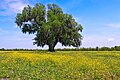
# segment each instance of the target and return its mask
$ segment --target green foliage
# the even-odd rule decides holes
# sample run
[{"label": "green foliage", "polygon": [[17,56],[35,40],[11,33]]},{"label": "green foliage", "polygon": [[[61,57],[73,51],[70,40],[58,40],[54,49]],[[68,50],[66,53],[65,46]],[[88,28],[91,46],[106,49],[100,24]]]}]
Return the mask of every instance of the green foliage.
[{"label": "green foliage", "polygon": [[36,37],[34,38],[35,42],[33,43],[38,45],[36,46],[40,46],[42,47],[46,45],[50,46],[49,47],[49,51],[54,51],[54,48],[58,42],[65,46],[72,46],[77,47],[81,45],[82,35],[79,33],[82,32],[83,27],[75,21],[75,19],[71,16],[73,15],[63,13],[62,9],[57,5],[55,4],[48,4],[46,9],[45,5],[41,4],[42,3],[37,3],[35,7],[28,6],[23,9],[22,13],[19,13],[17,14],[15,23],[21,28],[23,33],[27,33],[28,32],[30,34],[36,34]]}]

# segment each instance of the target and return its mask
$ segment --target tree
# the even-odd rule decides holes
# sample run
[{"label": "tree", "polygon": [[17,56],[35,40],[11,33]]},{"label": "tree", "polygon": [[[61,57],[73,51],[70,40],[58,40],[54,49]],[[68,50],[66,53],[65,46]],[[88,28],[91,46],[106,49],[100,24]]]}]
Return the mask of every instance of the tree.
[{"label": "tree", "polygon": [[57,5],[55,4],[48,4],[46,9],[45,5],[41,4],[42,3],[38,3],[33,7],[29,6],[29,5],[22,10],[22,13],[19,13],[17,14],[15,23],[20,27],[23,33],[35,34],[36,35],[34,39],[35,42],[33,42],[34,46],[36,44],[37,46],[44,47],[46,45],[48,45],[49,49],[50,52],[54,51],[54,48],[58,42],[65,46],[72,46],[77,47],[81,45],[82,35],[79,33],[82,32],[83,27],[74,20],[76,19],[73,19],[72,15],[63,13],[62,9]]}]

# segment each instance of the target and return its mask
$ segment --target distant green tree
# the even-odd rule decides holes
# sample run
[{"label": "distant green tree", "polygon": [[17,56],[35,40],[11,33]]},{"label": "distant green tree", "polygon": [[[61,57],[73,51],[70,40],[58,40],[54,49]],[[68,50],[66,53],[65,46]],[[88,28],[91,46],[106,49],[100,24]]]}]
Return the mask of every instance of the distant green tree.
[{"label": "distant green tree", "polygon": [[29,6],[29,5],[22,10],[22,13],[19,13],[17,14],[15,23],[20,27],[23,33],[36,34],[36,37],[34,38],[35,42],[33,44],[38,46],[43,47],[46,45],[48,45],[49,49],[50,52],[54,51],[54,48],[58,42],[65,46],[72,46],[77,47],[81,45],[82,35],[79,33],[82,32],[83,27],[74,20],[76,19],[73,19],[72,15],[63,13],[62,9],[57,5],[55,4],[48,4],[46,9],[45,5],[41,4],[42,3],[38,3],[33,7]]},{"label": "distant green tree", "polygon": [[114,47],[116,51],[120,51],[120,46],[116,46]]},{"label": "distant green tree", "polygon": [[99,47],[95,47],[97,48],[94,50],[99,51]]}]

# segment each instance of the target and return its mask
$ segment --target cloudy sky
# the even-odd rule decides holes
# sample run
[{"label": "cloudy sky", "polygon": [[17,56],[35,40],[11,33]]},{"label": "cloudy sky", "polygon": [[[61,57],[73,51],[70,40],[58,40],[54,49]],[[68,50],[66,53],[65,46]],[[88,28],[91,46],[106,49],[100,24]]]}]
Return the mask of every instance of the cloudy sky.
[{"label": "cloudy sky", "polygon": [[[82,34],[84,38],[83,39],[81,48],[82,47],[94,47],[99,46],[99,47],[103,46],[107,46],[112,47],[110,46],[120,45],[120,36],[119,38],[120,32],[120,0],[2,0],[2,2],[0,2],[0,48],[33,48],[35,49],[39,47],[33,46],[32,40],[34,37],[34,35],[23,34],[19,28],[20,27],[17,27],[15,23],[14,24],[15,20],[16,13],[20,13],[22,11],[23,7],[29,4],[29,5],[33,6],[37,3],[40,2],[46,5],[46,4],[51,3],[55,3],[59,5],[63,10],[66,13],[72,14],[76,21],[83,25],[84,30],[83,30]],[[59,43],[56,47],[56,48],[60,48],[62,47]],[[46,46],[43,48],[45,49],[48,47]]]}]

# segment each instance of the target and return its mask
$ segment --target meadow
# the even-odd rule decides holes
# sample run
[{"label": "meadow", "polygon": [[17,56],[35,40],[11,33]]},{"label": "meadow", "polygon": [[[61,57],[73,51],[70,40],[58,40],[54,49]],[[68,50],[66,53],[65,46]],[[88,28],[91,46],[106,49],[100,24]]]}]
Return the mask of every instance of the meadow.
[{"label": "meadow", "polygon": [[0,80],[120,80],[120,51],[58,51],[54,52],[40,51],[0,51]]}]

